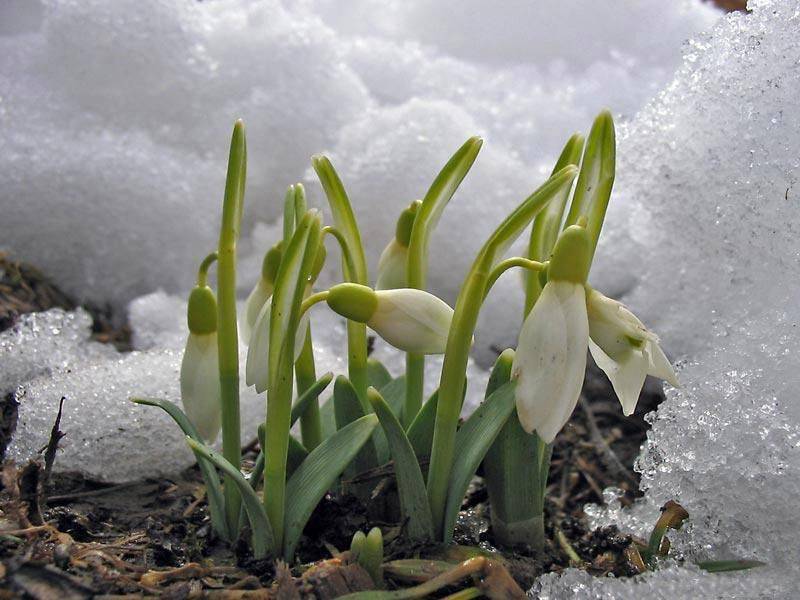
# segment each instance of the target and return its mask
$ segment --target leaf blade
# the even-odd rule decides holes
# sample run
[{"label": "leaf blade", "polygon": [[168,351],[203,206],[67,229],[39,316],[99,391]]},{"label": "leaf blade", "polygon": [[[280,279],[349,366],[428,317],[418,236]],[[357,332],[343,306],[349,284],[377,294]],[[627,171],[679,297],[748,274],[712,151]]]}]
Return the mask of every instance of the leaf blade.
[{"label": "leaf blade", "polygon": [[373,413],[360,418],[325,440],[313,450],[292,476],[287,484],[287,497],[291,499],[286,508],[285,519],[285,531],[283,556],[287,560],[291,559],[302,532],[313,510],[326,492],[333,484],[347,465],[369,439],[378,422],[377,418]]}]

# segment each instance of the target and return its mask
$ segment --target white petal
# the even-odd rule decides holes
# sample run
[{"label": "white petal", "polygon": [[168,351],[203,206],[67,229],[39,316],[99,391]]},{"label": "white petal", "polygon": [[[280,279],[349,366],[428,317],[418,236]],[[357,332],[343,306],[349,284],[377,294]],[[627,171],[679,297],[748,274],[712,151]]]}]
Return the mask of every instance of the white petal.
[{"label": "white petal", "polygon": [[657,342],[653,341],[647,345],[647,350],[649,357],[649,363],[648,374],[668,382],[674,387],[681,387],[671,364],[660,347]]},{"label": "white petal", "polygon": [[518,414],[523,428],[530,433],[535,430],[545,442],[550,443],[568,420],[578,400],[584,379],[589,331],[584,289],[582,285],[561,281],[551,281],[545,287],[531,312],[526,319],[521,330],[512,370],[512,377],[517,380],[515,396]]},{"label": "white petal", "polygon": [[617,360],[612,359],[590,338],[589,345],[590,351],[597,365],[606,373],[621,404],[625,415],[630,416],[634,411],[648,371],[649,359],[646,353],[635,349],[631,349]]},{"label": "white petal", "polygon": [[273,287],[262,278],[261,277],[249,295],[246,301],[244,310],[240,317],[240,337],[245,344],[249,343],[258,316],[264,304],[272,295]]},{"label": "white petal", "polygon": [[247,386],[254,386],[258,393],[264,392],[268,386],[268,363],[270,314],[272,301],[270,297],[263,305],[256,320],[247,353],[245,373],[245,381]]},{"label": "white petal", "polygon": [[375,288],[377,290],[385,290],[403,288],[407,287],[407,263],[408,251],[407,247],[401,246],[394,237],[381,254],[378,264],[378,273]]},{"label": "white petal", "polygon": [[375,292],[378,299],[377,308],[367,324],[387,342],[404,351],[422,354],[439,354],[444,353],[453,313],[452,309],[443,301],[430,293],[420,290],[404,288]]},{"label": "white petal", "polygon": [[591,338],[611,359],[616,359],[627,352],[632,347],[640,347],[649,340],[657,340],[656,335],[647,330],[640,320],[622,304],[592,289],[587,299],[587,306]]},{"label": "white petal", "polygon": [[203,439],[210,443],[214,441],[220,431],[221,409],[218,358],[217,333],[202,335],[189,334],[181,366],[180,382],[182,403],[187,416]]}]

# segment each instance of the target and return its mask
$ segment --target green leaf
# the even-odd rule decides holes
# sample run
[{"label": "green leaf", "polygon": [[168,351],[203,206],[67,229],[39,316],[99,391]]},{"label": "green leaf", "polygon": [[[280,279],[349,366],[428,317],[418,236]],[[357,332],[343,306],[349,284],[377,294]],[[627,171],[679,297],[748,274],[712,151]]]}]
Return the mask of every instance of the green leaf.
[{"label": "green leaf", "polygon": [[[404,406],[406,389],[405,384],[405,376],[403,375],[390,381],[379,389],[382,396],[395,416],[402,420],[402,415]],[[375,444],[377,464],[385,464],[389,459],[390,455],[388,442],[382,429],[378,429],[373,436],[373,439]]]},{"label": "green leaf", "polygon": [[463,144],[450,159],[434,180],[424,198],[415,218],[410,241],[408,262],[409,266],[408,287],[424,289],[427,269],[427,251],[430,237],[447,205],[474,162],[482,145],[482,140],[478,137],[472,137]]},{"label": "green leaf", "polygon": [[264,481],[266,491],[264,501],[278,548],[282,546],[286,504],[285,490],[287,475],[287,455],[289,446],[296,332],[299,324],[301,306],[321,240],[321,218],[317,211],[308,211],[303,217],[284,253],[276,279],[270,314],[269,349],[269,383],[267,391],[266,443],[264,448],[266,460]]},{"label": "green leaf", "polygon": [[327,156],[318,155],[312,157],[312,165],[319,178],[327,197],[336,227],[344,237],[352,257],[356,273],[350,273],[343,259],[343,267],[347,280],[364,285],[369,285],[368,278],[367,265],[360,234],[351,204],[340,178]]},{"label": "green leaf", "polygon": [[451,540],[458,512],[469,484],[480,463],[515,407],[514,391],[515,383],[511,382],[502,386],[477,408],[458,431],[455,439],[454,458],[450,475],[444,521],[443,534],[445,543]]},{"label": "green leaf", "polygon": [[613,119],[609,111],[603,111],[595,119],[588,138],[575,190],[565,226],[576,224],[580,216],[586,216],[588,220],[587,229],[593,242],[593,248],[596,247],[610,197],[615,177],[615,135]]},{"label": "green leaf", "polygon": [[[526,258],[542,262],[549,259],[561,228],[564,213],[570,193],[572,187],[564,187],[559,192],[535,218],[532,229]],[[574,134],[567,142],[553,170],[553,175],[566,166],[579,164],[584,145],[584,137],[579,134]],[[526,299],[526,315],[531,309],[541,291],[541,287],[538,273],[527,271],[525,275]]]},{"label": "green leaf", "polygon": [[[344,376],[339,375],[335,380],[333,398],[337,429],[341,430],[351,423],[363,417],[365,414],[355,389],[350,381]],[[350,478],[374,468],[379,464],[376,455],[375,445],[370,440],[356,456],[352,462],[345,470],[346,477]]]},{"label": "green leaf", "polygon": [[392,376],[383,364],[375,358],[369,358],[367,362],[367,375],[369,385],[379,390],[392,380]]},{"label": "green leaf", "polygon": [[324,391],[333,379],[333,372],[328,372],[323,375],[310,387],[298,397],[293,406],[291,412],[291,424],[294,425],[295,423],[305,411],[308,406],[313,402],[317,400],[318,396]]},{"label": "green leaf", "polygon": [[[232,541],[229,535],[224,508],[224,499],[222,487],[212,462],[198,456],[198,464],[206,487],[208,504],[214,529],[220,537],[228,541]],[[203,442],[196,429],[182,410],[175,404],[167,400],[151,398],[132,398],[133,402],[142,405],[159,407],[169,415],[181,429],[185,435],[199,442]]]},{"label": "green leaf", "polygon": [[398,419],[378,391],[373,388],[369,388],[367,396],[379,420],[387,439],[393,460],[401,512],[406,523],[408,538],[417,541],[428,541],[433,539],[433,524],[425,484],[420,467],[413,449]]},{"label": "green leaf", "polygon": [[320,406],[320,416],[322,427],[323,438],[327,438],[334,434],[337,430],[335,416],[333,397],[330,397],[327,401]]},{"label": "green leaf", "polygon": [[290,479],[287,485],[287,499],[285,529],[284,558],[288,561],[292,559],[297,544],[309,517],[320,500],[369,439],[378,422],[377,418],[373,413],[351,423],[324,441],[312,451]]},{"label": "green leaf", "polygon": [[234,467],[221,455],[199,442],[187,436],[187,442],[197,457],[201,457],[212,462],[218,468],[236,485],[241,497],[251,525],[253,550],[255,558],[264,558],[271,552],[275,552],[273,532],[263,506],[258,496],[238,469]]},{"label": "green leaf", "polygon": [[721,572],[727,572],[751,569],[757,567],[766,566],[766,563],[756,560],[735,559],[731,560],[709,561],[702,561],[697,563],[698,567],[708,572],[716,573]]},{"label": "green leaf", "polygon": [[411,424],[408,430],[407,435],[417,457],[430,457],[438,400],[438,389],[425,403]]}]

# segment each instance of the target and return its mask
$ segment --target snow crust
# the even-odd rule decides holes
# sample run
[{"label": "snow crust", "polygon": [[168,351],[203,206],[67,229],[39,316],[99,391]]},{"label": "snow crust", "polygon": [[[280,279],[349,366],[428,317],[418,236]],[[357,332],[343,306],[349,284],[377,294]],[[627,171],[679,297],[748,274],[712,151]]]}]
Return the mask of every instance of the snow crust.
[{"label": "snow crust", "polygon": [[[503,213],[543,180],[564,139],[606,104],[619,116],[618,179],[591,282],[607,294],[623,298],[680,360],[681,390],[669,390],[638,462],[647,496],[628,511],[614,505],[586,509],[596,524],[616,523],[641,535],[651,526],[663,501],[676,498],[692,515],[687,531],[670,534],[677,554],[688,559],[755,558],[770,566],[740,574],[714,575],[674,564],[634,580],[595,579],[577,570],[541,578],[531,593],[541,598],[788,598],[800,573],[795,508],[800,489],[799,356],[800,257],[797,183],[800,164],[800,43],[800,1],[751,0],[752,14],[728,16],[710,29],[718,14],[695,2],[563,3],[510,2],[488,20],[477,2],[443,3],[307,0],[288,7],[280,3],[131,1],[114,3],[49,1],[0,4],[0,196],[3,247],[39,265],[79,298],[129,304],[137,351],[124,355],[90,341],[88,315],[55,311],[26,317],[0,337],[0,387],[18,398],[20,419],[10,456],[23,459],[45,444],[59,398],[66,396],[63,430],[69,432],[55,465],[113,481],[169,472],[192,463],[179,433],[159,410],[129,404],[131,394],[176,398],[186,292],[198,259],[214,244],[231,120],[242,115],[248,124],[251,162],[240,292],[252,284],[263,250],[278,237],[275,220],[285,184],[306,180],[312,204],[325,205],[307,167],[309,153],[328,151],[341,173],[363,225],[372,267],[389,237],[400,208],[421,195],[451,152],[472,133],[486,136],[485,148],[439,227],[458,235],[435,238],[431,268],[432,289],[451,301],[474,252]],[[493,349],[514,344],[522,308],[518,282],[507,275],[490,297],[477,337],[476,358],[488,365]],[[344,372],[342,323],[322,309],[314,312],[318,371]],[[244,423],[263,418],[263,400],[243,390]],[[397,375],[403,370],[400,358],[379,345],[376,351]],[[683,39],[693,38],[671,83]],[[468,393],[468,407],[479,401],[480,384]],[[437,361],[431,361],[428,384],[435,384]],[[638,113],[647,98],[663,87],[657,98]]]}]

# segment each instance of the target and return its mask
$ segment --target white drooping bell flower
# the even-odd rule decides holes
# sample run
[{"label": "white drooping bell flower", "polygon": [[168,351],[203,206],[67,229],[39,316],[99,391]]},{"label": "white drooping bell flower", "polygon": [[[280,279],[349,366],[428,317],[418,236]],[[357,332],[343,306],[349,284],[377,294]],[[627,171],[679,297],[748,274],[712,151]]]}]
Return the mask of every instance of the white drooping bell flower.
[{"label": "white drooping bell flower", "polygon": [[587,299],[590,339],[589,349],[596,363],[606,374],[609,378],[626,416],[632,414],[635,409],[646,376],[650,375],[666,381],[675,387],[679,385],[672,366],[660,347],[657,336],[646,328],[638,318],[619,302],[609,298],[593,289],[589,289]]},{"label": "white drooping bell flower", "polygon": [[397,223],[395,235],[383,251],[378,261],[378,272],[375,289],[380,290],[398,289],[407,287],[408,248],[414,223],[421,201],[416,200],[401,213]]},{"label": "white drooping bell flower", "polygon": [[529,433],[536,432],[543,441],[550,444],[572,414],[580,395],[585,374],[587,348],[589,340],[589,328],[586,303],[585,284],[591,260],[591,248],[588,235],[583,227],[571,226],[562,233],[555,247],[548,271],[548,279],[535,305],[526,318],[521,329],[512,369],[512,379],[516,380],[515,399],[518,416],[523,429]]},{"label": "white drooping bell flower", "polygon": [[272,247],[265,255],[262,263],[261,276],[246,300],[245,307],[240,319],[240,335],[243,342],[248,345],[260,311],[273,293],[275,279],[280,265],[282,254],[282,244],[280,243]]},{"label": "white drooping bell flower", "polygon": [[[245,382],[247,386],[254,386],[257,393],[263,393],[268,388],[269,374],[268,364],[270,329],[270,316],[273,298],[269,298],[260,311],[255,324],[247,353],[245,372]],[[309,314],[307,311],[301,318],[295,337],[294,352],[294,360],[296,361],[302,350],[309,324]]]},{"label": "white drooping bell flower", "polygon": [[196,286],[190,294],[188,306],[188,325],[190,331],[182,360],[180,376],[181,399],[186,415],[204,440],[210,443],[214,441],[219,433],[221,420],[221,396],[219,376],[217,334],[217,316],[216,299],[212,290],[206,286]]},{"label": "white drooping bell flower", "polygon": [[327,300],[328,305],[337,313],[354,321],[365,323],[390,344],[403,351],[419,354],[440,354],[444,353],[454,310],[437,297],[425,291],[407,288],[375,291],[366,286],[352,283],[343,283],[330,288]]}]

